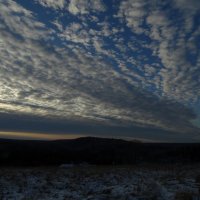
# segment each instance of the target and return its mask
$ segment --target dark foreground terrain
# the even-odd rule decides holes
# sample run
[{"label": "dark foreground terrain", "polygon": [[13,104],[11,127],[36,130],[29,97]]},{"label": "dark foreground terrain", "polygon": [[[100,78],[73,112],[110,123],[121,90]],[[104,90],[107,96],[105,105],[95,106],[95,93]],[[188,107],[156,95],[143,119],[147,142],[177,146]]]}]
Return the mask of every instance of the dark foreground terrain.
[{"label": "dark foreground terrain", "polygon": [[173,164],[180,163],[187,164],[200,163],[200,144],[180,144],[158,143],[146,143],[127,141],[116,139],[95,138],[91,137],[82,138],[67,140],[45,141],[15,140],[0,139],[0,166],[30,166],[59,165],[65,163],[72,163],[76,164],[85,163],[103,165],[138,164],[144,163]]},{"label": "dark foreground terrain", "polygon": [[184,166],[178,165],[171,167],[164,165],[157,165],[151,166],[151,165],[132,167],[134,166],[105,166],[97,166],[45,167],[40,167],[0,168],[0,199],[3,200],[199,200],[200,180],[200,165]]},{"label": "dark foreground terrain", "polygon": [[200,200],[200,144],[180,144],[148,143],[134,142],[115,139],[110,139],[86,137],[72,140],[42,141],[9,140],[5,139],[0,139],[0,200],[52,200],[56,199],[61,200]]}]

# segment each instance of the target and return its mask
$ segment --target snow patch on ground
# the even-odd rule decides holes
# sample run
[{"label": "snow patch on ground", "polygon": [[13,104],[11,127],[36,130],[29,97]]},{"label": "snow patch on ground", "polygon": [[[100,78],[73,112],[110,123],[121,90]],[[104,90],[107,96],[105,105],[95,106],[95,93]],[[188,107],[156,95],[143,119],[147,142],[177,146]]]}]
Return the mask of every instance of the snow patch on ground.
[{"label": "snow patch on ground", "polygon": [[74,166],[69,168],[53,167],[23,168],[0,168],[0,200],[22,200],[26,199],[33,200],[52,200],[56,199],[63,200],[110,200],[114,199],[125,200],[180,200],[185,195],[189,195],[194,199],[199,196],[200,186],[200,166],[186,167],[162,168],[156,167],[143,167],[117,166],[97,167],[99,166],[78,167]]}]

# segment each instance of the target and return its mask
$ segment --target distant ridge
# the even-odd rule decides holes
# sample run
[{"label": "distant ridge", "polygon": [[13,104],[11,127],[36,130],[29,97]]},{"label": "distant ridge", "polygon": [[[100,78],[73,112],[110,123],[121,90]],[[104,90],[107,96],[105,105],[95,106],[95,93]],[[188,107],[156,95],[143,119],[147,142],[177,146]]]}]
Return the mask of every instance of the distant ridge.
[{"label": "distant ridge", "polygon": [[143,143],[139,141],[127,141],[120,139],[89,137],[82,137],[76,139],[54,140],[50,141],[36,140],[24,140],[4,139],[0,139],[0,165],[13,166],[30,165],[28,166],[47,165],[59,165],[65,163],[81,163],[86,162],[92,164],[127,164],[150,163],[187,163],[200,162],[200,144],[181,144],[159,143]]}]

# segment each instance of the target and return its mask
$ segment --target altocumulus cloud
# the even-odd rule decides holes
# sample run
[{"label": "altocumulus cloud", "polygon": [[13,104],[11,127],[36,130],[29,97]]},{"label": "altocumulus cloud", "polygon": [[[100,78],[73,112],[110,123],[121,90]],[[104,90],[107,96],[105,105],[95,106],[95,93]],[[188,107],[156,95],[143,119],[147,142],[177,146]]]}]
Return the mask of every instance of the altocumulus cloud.
[{"label": "altocumulus cloud", "polygon": [[37,0],[29,2],[18,0],[14,1],[10,0],[6,1],[0,0],[0,121],[0,130],[14,130],[56,132],[74,132],[90,134],[107,134],[111,137],[115,135],[174,141],[195,141],[200,131],[191,121],[197,119],[199,113],[194,110],[200,103],[199,99],[200,93],[199,85],[200,79],[200,59],[199,50],[200,28],[199,23],[200,5],[198,0],[192,0],[189,5],[186,0],[150,1],[125,0],[108,2],[98,0],[61,0],[57,1],[47,0]]}]

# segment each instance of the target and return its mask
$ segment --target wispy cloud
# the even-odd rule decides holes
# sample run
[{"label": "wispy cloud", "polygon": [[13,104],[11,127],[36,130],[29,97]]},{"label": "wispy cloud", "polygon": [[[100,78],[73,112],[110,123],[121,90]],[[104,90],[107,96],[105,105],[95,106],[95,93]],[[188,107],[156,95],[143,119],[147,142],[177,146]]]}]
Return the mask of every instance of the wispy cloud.
[{"label": "wispy cloud", "polygon": [[70,2],[68,8],[69,12],[75,15],[80,14],[89,14],[91,12],[101,12],[106,10],[104,9],[106,9],[104,4],[102,0],[94,0],[96,1],[88,0],[70,0]]},{"label": "wispy cloud", "polygon": [[45,7],[48,7],[54,9],[63,9],[64,8],[66,3],[65,0],[55,0],[57,1],[51,0],[36,0],[34,1],[40,4]]},{"label": "wispy cloud", "polygon": [[151,1],[127,1],[122,2],[120,6],[118,16],[125,21],[127,25],[133,32],[133,33],[146,35],[152,42],[145,48],[149,48],[152,52],[152,54],[160,59],[162,66],[160,70],[156,70],[157,66],[154,71],[154,76],[157,76],[157,87],[161,90],[163,95],[172,99],[183,102],[192,100],[196,101],[200,93],[198,85],[199,85],[199,62],[198,47],[196,43],[198,39],[198,35],[200,34],[198,26],[194,26],[194,21],[197,14],[200,10],[199,1],[194,0],[193,2],[188,3],[188,1],[182,0],[167,1],[163,2]]}]

